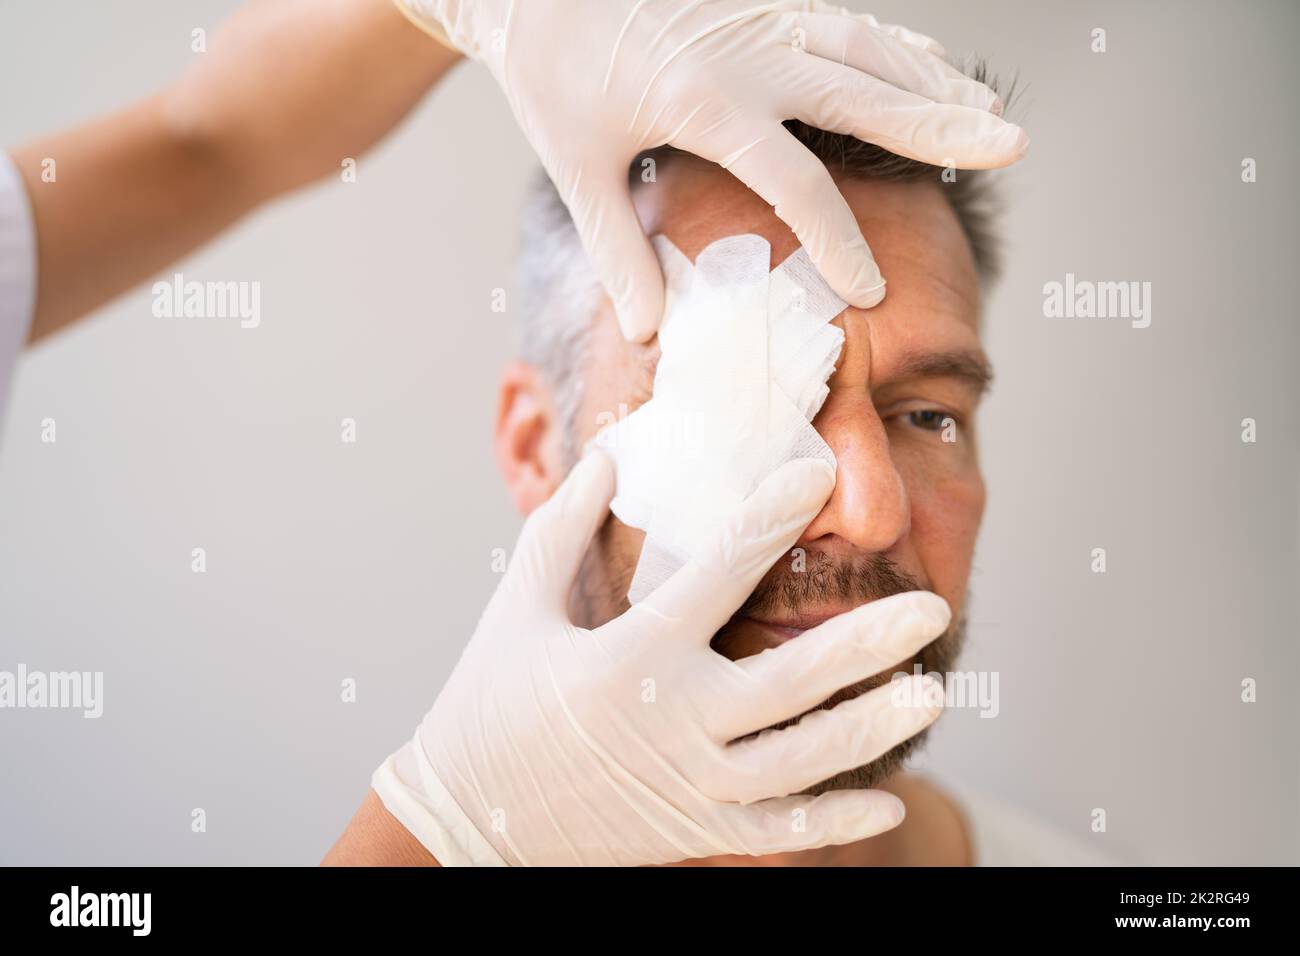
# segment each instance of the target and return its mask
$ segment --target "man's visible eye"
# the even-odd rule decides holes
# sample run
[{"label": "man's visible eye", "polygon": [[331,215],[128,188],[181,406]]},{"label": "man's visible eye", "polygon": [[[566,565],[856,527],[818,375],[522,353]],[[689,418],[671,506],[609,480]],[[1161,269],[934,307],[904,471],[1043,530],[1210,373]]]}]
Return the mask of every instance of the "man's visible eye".
[{"label": "man's visible eye", "polygon": [[931,431],[938,431],[944,427],[945,422],[954,417],[945,412],[933,409],[923,409],[914,411],[908,413],[909,422],[919,428]]}]

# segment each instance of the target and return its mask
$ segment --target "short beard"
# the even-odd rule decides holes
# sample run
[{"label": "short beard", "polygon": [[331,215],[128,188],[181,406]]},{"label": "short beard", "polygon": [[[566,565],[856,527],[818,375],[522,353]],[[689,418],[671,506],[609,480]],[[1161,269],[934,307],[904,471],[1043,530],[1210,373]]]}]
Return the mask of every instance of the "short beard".
[{"label": "short beard", "polygon": [[[805,570],[795,572],[789,562],[781,561],[771,569],[737,613],[736,617],[780,611],[796,613],[825,603],[858,606],[896,594],[924,589],[914,577],[880,553],[838,559],[820,551],[808,550]],[[921,749],[929,735],[929,726],[867,764],[841,772],[800,792],[815,795],[833,790],[875,788],[903,768],[908,758]],[[922,649],[919,656],[922,672],[946,675],[954,668],[965,636],[965,618],[956,618],[945,632]],[[881,673],[843,688],[806,713],[829,708],[890,683],[891,674]],[[714,648],[725,643],[730,622],[713,638]],[[796,724],[803,714],[772,725],[773,730]]]},{"label": "short beard", "polygon": [[[720,653],[735,622],[744,615],[781,611],[797,613],[802,609],[828,604],[860,605],[896,594],[924,589],[915,578],[885,556],[871,553],[838,560],[822,551],[806,549],[806,565],[804,571],[794,572],[790,562],[783,559],[771,568],[731,620],[712,638],[711,647]],[[593,628],[618,616],[629,607],[626,594],[634,573],[635,558],[630,563],[620,559],[619,551],[611,546],[620,523],[611,516],[598,532],[596,542],[584,558],[571,603],[574,623]],[[867,764],[843,771],[800,792],[815,795],[834,790],[875,788],[902,769],[906,761],[923,747],[929,735],[929,726]],[[919,652],[922,673],[936,673],[945,678],[954,670],[965,636],[965,615],[954,618],[949,628]],[[891,674],[878,674],[843,688],[806,713],[830,708],[890,682]],[[803,714],[764,729],[779,729],[796,724]]]}]

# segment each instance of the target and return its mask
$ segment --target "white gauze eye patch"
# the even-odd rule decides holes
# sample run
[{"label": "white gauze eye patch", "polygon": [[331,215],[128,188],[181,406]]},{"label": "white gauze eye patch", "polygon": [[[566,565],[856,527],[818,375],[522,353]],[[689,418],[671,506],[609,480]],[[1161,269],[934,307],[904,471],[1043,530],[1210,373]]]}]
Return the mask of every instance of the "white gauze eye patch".
[{"label": "white gauze eye patch", "polygon": [[777,467],[795,458],[821,458],[835,466],[834,454],[810,423],[828,396],[827,382],[843,346],[843,331],[828,323],[848,306],[825,283],[802,247],[769,273],[770,244],[758,235],[737,235],[715,241],[699,254],[694,264],[663,235],[652,240],[664,272],[667,293],[665,314],[659,333],[661,353],[654,380],[653,397],[634,412],[604,429],[591,441],[617,462],[617,491],[610,508],[620,520],[648,535],[628,595],[632,603],[642,600],[694,555],[707,535]]}]

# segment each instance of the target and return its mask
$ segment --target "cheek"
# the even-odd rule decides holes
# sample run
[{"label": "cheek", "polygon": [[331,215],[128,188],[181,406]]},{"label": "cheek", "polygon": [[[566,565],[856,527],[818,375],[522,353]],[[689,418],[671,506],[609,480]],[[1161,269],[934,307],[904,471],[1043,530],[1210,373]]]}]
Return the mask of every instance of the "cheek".
[{"label": "cheek", "polygon": [[624,341],[615,322],[611,318],[594,326],[580,374],[582,389],[573,425],[575,447],[579,448],[600,430],[633,412],[650,398],[651,373],[647,371],[652,358],[657,357],[657,340],[650,346],[636,346]]},{"label": "cheek", "polygon": [[571,620],[579,626],[590,629],[602,626],[625,612],[629,606],[626,598],[645,537],[644,532],[628,527],[611,515],[599,529],[581,565],[574,590],[574,599],[570,606]]},{"label": "cheek", "polygon": [[575,448],[581,449],[585,443],[603,429],[629,414],[633,407],[628,400],[626,384],[615,374],[606,372],[587,375],[583,381],[583,387],[575,411],[572,427]]},{"label": "cheek", "polygon": [[959,467],[910,473],[904,471],[904,481],[908,489],[911,512],[910,538],[934,590],[946,599],[956,611],[964,599],[985,502],[985,486],[978,468],[972,460]]},{"label": "cheek", "polygon": [[579,449],[608,423],[612,414],[610,410],[615,404],[612,400],[612,390],[605,387],[598,381],[589,377],[585,382],[571,425],[574,448]]}]

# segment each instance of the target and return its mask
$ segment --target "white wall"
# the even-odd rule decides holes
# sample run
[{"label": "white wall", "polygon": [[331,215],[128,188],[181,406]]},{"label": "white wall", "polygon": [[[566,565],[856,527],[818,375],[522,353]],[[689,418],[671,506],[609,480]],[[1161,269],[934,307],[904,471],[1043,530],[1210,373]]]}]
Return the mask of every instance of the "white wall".
[{"label": "white wall", "polygon": [[[405,738],[442,683],[493,585],[490,550],[510,546],[518,526],[490,460],[495,373],[509,356],[509,316],[489,311],[491,289],[510,286],[515,208],[533,159],[486,74],[462,67],[375,156],[362,160],[358,184],[326,184],[268,209],[174,270],[196,278],[261,282],[262,326],[153,318],[147,287],[29,355],[20,366],[0,450],[0,669],[103,670],[106,714],[95,722],[69,712],[0,710],[0,863],[314,863],[344,826],[378,761]],[[1030,156],[1009,178],[1008,270],[985,319],[998,379],[981,421],[990,506],[978,554],[967,666],[1000,673],[1001,715],[994,721],[956,710],[942,721],[925,765],[983,786],[1126,858],[1159,864],[1300,862],[1300,761],[1292,691],[1300,674],[1295,596],[1300,578],[1300,396],[1294,284],[1300,203],[1291,167],[1300,147],[1295,117],[1297,8],[1291,5],[892,3],[872,10],[941,38],[952,52],[979,51],[1028,82],[1016,112],[1034,139]],[[0,4],[0,143],[12,143],[118,106],[172,78],[190,59],[189,30],[217,25],[235,2],[8,0]],[[1041,287],[1064,276],[1153,282],[1152,327],[1043,318]],[[1108,833],[1088,836],[1092,808],[1107,809]],[[358,443],[339,442],[340,418],[358,419]],[[1259,183],[1239,181],[1243,156],[1259,160]],[[1258,419],[1259,443],[1241,444],[1240,420]],[[190,573],[190,549],[207,549],[208,574]],[[358,703],[339,703],[340,680],[358,680]],[[1091,28],[1107,29],[1108,53],[1089,52]],[[1108,549],[1108,573],[1089,571],[1092,548]],[[207,810],[208,833],[190,833],[191,808]],[[1258,703],[1239,702],[1244,677],[1258,680]],[[45,417],[57,419],[57,444],[39,441]]]}]

